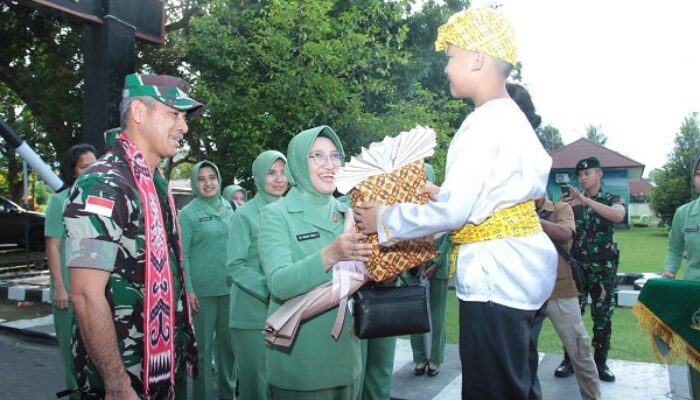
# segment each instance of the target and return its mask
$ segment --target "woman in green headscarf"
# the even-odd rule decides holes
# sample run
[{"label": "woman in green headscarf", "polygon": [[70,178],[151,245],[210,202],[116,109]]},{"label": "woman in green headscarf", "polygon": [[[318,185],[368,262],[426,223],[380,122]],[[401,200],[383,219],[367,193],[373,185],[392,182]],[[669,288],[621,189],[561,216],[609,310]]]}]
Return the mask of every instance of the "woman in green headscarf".
[{"label": "woman in green headscarf", "polygon": [[218,370],[218,390],[220,399],[233,399],[236,378],[234,362],[234,354],[228,326],[229,312],[229,294],[230,288],[227,282],[225,264],[230,220],[233,213],[231,205],[220,194],[220,186],[221,178],[217,167],[211,162],[205,160],[194,165],[191,174],[191,187],[196,196],[179,214],[183,252],[183,262],[186,272],[186,281],[191,306],[194,313],[195,331],[198,349],[198,375],[193,381],[193,394],[195,399],[212,399],[213,382],[212,373],[212,353],[215,345],[216,363]]},{"label": "woman in green headscarf", "polygon": [[[333,265],[342,260],[366,260],[371,253],[371,245],[357,242],[365,235],[354,232],[343,233],[345,206],[331,196],[336,187],[334,178],[343,161],[342,146],[335,132],[326,125],[298,133],[289,143],[287,169],[292,188],[284,198],[267,206],[261,214],[259,241],[260,257],[270,293],[268,315],[277,310],[286,300],[305,293],[317,286],[331,280]],[[301,323],[295,340],[289,349],[269,344],[266,350],[266,377],[273,399],[356,399],[361,371],[360,343],[352,331],[352,318],[346,314],[342,332],[336,341],[330,334],[337,314],[336,307]]]},{"label": "woman in green headscarf", "polygon": [[239,207],[243,205],[247,200],[247,193],[244,188],[236,184],[227,186],[224,190],[222,194],[223,198],[230,202],[231,206],[234,211]]},{"label": "woman in green headscarf", "polygon": [[241,399],[258,399],[263,400],[267,398],[267,383],[265,379],[265,347],[261,333],[265,325],[269,299],[269,292],[266,279],[263,273],[258,253],[258,238],[260,214],[263,207],[278,200],[288,189],[288,179],[284,171],[286,160],[283,154],[277,151],[269,150],[260,154],[252,164],[253,179],[257,189],[256,196],[236,210],[231,221],[227,254],[227,270],[232,284],[230,292],[230,311],[229,326],[238,365],[239,393]]}]

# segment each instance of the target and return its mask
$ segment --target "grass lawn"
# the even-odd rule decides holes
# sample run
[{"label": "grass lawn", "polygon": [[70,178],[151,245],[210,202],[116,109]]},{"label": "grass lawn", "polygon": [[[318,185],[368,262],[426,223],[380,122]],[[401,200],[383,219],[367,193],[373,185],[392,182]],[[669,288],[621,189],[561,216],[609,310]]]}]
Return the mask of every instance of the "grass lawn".
[{"label": "grass lawn", "polygon": [[[652,272],[661,273],[667,249],[667,228],[659,228],[654,226],[644,228],[634,227],[627,230],[616,230],[615,239],[618,243],[621,251],[620,272]],[[629,308],[616,308],[613,317],[613,331],[611,347],[609,358],[647,362],[655,362],[646,333],[637,327],[637,321]],[[458,303],[453,289],[449,290],[448,296],[447,319],[447,343],[458,343]],[[561,343],[549,320],[546,319],[540,336],[539,351],[549,353],[562,353]],[[592,337],[591,327],[590,308],[587,307],[584,323]],[[678,275],[683,273],[682,267]]]}]

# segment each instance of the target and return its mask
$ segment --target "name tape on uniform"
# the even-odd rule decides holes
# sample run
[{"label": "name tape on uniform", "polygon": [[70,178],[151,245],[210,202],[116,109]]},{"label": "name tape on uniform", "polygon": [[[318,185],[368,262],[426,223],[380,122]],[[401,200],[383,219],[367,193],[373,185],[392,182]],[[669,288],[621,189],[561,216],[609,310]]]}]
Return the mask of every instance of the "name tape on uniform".
[{"label": "name tape on uniform", "polygon": [[320,234],[317,230],[316,232],[310,232],[297,235],[296,236],[297,240],[299,241],[303,241],[313,239],[320,238]]}]

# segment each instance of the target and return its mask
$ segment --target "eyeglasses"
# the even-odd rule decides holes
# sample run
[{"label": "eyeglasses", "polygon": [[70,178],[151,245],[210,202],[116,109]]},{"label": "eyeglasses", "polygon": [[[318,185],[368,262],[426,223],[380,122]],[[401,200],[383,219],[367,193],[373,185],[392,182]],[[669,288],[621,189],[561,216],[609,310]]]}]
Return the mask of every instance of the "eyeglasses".
[{"label": "eyeglasses", "polygon": [[338,152],[334,152],[327,156],[325,153],[319,151],[310,154],[309,158],[313,160],[316,166],[319,167],[323,166],[330,160],[331,164],[335,166],[341,166],[344,160],[344,155]]}]

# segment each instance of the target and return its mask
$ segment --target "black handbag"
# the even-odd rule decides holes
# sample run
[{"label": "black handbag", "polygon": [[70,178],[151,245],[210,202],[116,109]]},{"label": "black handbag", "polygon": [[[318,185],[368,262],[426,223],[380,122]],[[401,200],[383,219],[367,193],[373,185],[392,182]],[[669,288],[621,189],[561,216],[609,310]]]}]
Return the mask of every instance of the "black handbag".
[{"label": "black handbag", "polygon": [[579,293],[583,293],[587,290],[588,282],[587,275],[576,259],[571,256],[558,242],[552,241],[557,251],[570,266],[571,267],[572,275],[575,285]]},{"label": "black handbag", "polygon": [[427,303],[426,288],[422,286],[405,286],[401,287],[389,286],[368,285],[361,288],[354,294],[353,299],[354,303],[353,308],[356,335],[362,339],[378,338],[429,332],[430,328],[429,316]]}]

